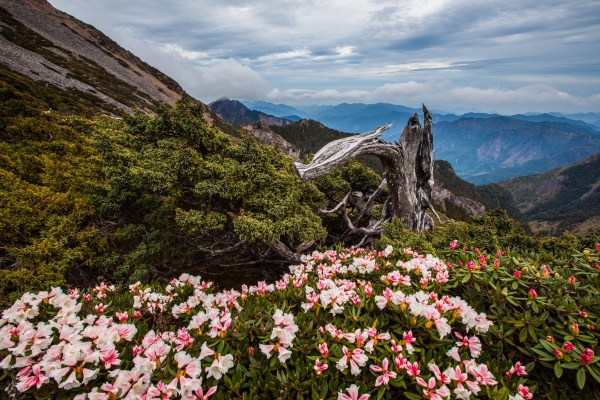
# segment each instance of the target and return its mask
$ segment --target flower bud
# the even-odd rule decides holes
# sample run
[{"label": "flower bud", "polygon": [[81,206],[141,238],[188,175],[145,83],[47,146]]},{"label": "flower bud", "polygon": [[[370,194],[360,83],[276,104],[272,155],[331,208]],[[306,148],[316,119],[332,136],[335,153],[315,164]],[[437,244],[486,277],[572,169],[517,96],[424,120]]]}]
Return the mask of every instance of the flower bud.
[{"label": "flower bud", "polygon": [[571,331],[572,335],[577,336],[579,335],[579,327],[577,323],[573,323],[570,328],[570,333]]},{"label": "flower bud", "polygon": [[517,280],[519,280],[521,276],[521,272],[519,271],[515,271],[513,275],[513,278]]},{"label": "flower bud", "polygon": [[563,351],[564,351],[568,353],[572,352],[574,349],[574,345],[570,342],[565,342],[567,343],[563,344]]},{"label": "flower bud", "polygon": [[554,355],[557,360],[562,360],[564,355],[562,351],[558,349],[555,349],[554,351]]},{"label": "flower bud", "polygon": [[568,279],[570,283],[574,284],[576,282],[576,278],[574,276],[570,276]]},{"label": "flower bud", "polygon": [[582,310],[579,314],[579,316],[583,318],[587,318],[588,315],[587,312],[583,311]]},{"label": "flower bud", "polygon": [[547,335],[546,340],[552,343],[556,342],[555,341],[554,337],[552,336],[548,336]]},{"label": "flower bud", "polygon": [[529,290],[528,294],[529,298],[533,300],[537,299],[538,295],[536,291],[533,288]]}]

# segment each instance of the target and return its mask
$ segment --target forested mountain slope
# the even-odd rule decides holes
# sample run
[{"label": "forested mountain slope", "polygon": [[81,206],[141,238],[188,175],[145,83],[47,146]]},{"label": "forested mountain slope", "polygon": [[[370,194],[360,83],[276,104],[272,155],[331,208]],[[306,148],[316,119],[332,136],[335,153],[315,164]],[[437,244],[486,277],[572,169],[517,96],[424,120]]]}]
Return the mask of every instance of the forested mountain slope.
[{"label": "forested mountain slope", "polygon": [[549,234],[561,234],[563,230],[569,230],[576,233],[585,233],[600,229],[600,152],[584,160],[566,167],[552,170],[542,174],[521,177],[502,181],[497,183],[511,192],[518,207],[530,224],[534,231]]}]

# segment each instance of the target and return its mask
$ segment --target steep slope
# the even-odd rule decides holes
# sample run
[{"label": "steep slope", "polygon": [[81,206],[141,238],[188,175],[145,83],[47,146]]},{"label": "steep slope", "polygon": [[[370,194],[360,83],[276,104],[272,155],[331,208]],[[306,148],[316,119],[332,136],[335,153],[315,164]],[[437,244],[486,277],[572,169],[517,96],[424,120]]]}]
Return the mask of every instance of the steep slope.
[{"label": "steep slope", "polygon": [[[480,215],[484,212],[499,207],[503,208],[510,217],[524,222],[524,217],[516,206],[510,191],[506,189],[498,184],[491,184],[479,186],[474,185],[464,180],[457,176],[452,166],[448,161],[440,160],[436,160],[434,168],[435,185],[434,192],[434,201],[441,206],[447,215],[454,218],[463,220],[472,215]],[[456,200],[443,191],[447,189],[457,198]],[[477,203],[473,204],[466,200]]]},{"label": "steep slope", "polygon": [[142,61],[96,29],[56,9],[45,0],[0,0],[0,60],[2,79],[11,84],[26,82],[25,76],[36,83],[30,88],[38,98],[45,89],[69,112],[69,97],[83,97],[90,99],[91,107],[100,111],[118,113],[139,111],[152,114],[160,104],[173,105],[185,92],[175,81]]},{"label": "steep slope", "polygon": [[239,101],[235,100],[231,100],[225,97],[223,97],[209,104],[209,107],[222,117],[226,121],[231,124],[239,125],[250,124],[258,121],[262,121],[269,125],[287,125],[291,123],[291,121],[286,119],[280,118],[255,110],[251,110]]},{"label": "steep slope", "polygon": [[244,125],[243,128],[261,143],[279,147],[284,153],[295,161],[300,161],[300,155],[301,151],[295,146],[273,131],[269,125],[261,121],[258,121],[251,124]]},{"label": "steep slope", "polygon": [[441,122],[435,125],[433,130],[435,139],[436,157],[451,162],[459,176],[472,183],[481,184],[499,181],[503,179],[545,172],[553,168],[562,167],[581,160],[600,151],[600,135],[589,133],[588,128],[557,122],[532,122],[517,120],[505,117],[497,117],[485,119],[464,118],[451,122]]},{"label": "steep slope", "polygon": [[600,153],[567,167],[552,170],[542,174],[521,177],[502,181],[498,184],[511,192],[518,208],[529,222],[532,230],[545,234],[561,234],[564,229],[569,230],[575,233],[585,233],[600,229]]}]

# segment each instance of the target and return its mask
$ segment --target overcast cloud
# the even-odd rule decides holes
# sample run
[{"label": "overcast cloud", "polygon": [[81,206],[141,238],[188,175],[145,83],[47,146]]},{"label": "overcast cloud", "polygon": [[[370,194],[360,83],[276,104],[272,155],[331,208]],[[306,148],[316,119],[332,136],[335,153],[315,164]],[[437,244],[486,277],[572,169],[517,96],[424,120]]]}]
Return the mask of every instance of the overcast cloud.
[{"label": "overcast cloud", "polygon": [[83,0],[49,0],[54,6],[96,27],[147,62],[173,77],[192,95],[207,102],[222,96],[238,99],[274,101],[293,105],[334,104],[345,102],[389,102],[417,107],[422,102],[433,108],[449,110],[460,107],[507,113],[534,111],[600,111],[600,0],[513,0],[493,1],[477,0],[419,1],[235,0],[208,1],[200,0],[105,0],[98,2]]}]

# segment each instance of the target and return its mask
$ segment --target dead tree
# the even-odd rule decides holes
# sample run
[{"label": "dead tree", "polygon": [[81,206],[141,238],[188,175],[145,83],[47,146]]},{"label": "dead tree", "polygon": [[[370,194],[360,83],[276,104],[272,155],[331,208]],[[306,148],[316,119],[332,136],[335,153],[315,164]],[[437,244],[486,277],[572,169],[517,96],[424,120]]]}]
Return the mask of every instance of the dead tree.
[{"label": "dead tree", "polygon": [[[355,156],[367,154],[378,156],[385,168],[385,176],[379,188],[369,198],[358,216],[352,222],[346,212],[346,207],[350,193],[332,210],[322,210],[326,213],[341,211],[347,224],[349,233],[360,234],[364,236],[361,244],[368,238],[381,233],[383,224],[394,216],[398,217],[405,227],[415,232],[427,231],[433,229],[433,220],[427,213],[428,208],[433,210],[431,199],[433,186],[433,139],[431,131],[432,120],[427,108],[423,105],[424,119],[424,128],[420,126],[418,114],[411,116],[398,141],[393,144],[386,142],[379,138],[391,125],[378,128],[374,131],[334,141],[328,144],[316,153],[310,164],[294,163],[302,180],[309,181],[326,174]],[[356,227],[358,222],[368,212],[377,196],[382,192],[387,184],[390,190],[390,197],[386,200],[383,211],[383,218],[377,221],[371,221],[367,227]]]}]

